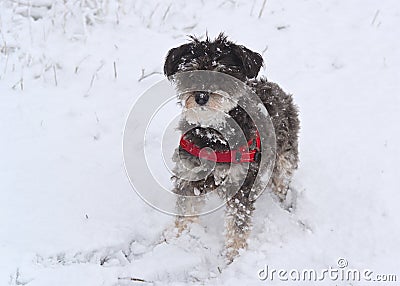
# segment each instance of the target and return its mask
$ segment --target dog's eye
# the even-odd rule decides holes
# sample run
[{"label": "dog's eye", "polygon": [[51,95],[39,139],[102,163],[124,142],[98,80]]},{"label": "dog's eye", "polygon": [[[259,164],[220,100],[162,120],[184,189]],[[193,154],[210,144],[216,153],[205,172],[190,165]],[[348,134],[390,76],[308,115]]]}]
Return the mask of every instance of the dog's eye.
[{"label": "dog's eye", "polygon": [[230,66],[220,65],[219,67],[219,71],[224,72],[231,72],[235,73],[240,72],[240,69],[236,66]]},{"label": "dog's eye", "polygon": [[222,54],[218,59],[217,61],[222,64],[228,66],[236,66],[241,64],[241,63],[240,59],[236,58],[238,57],[232,54]]},{"label": "dog's eye", "polygon": [[218,60],[219,64],[226,66],[235,66],[234,60],[233,62],[230,58],[222,58],[224,59],[220,59]]}]

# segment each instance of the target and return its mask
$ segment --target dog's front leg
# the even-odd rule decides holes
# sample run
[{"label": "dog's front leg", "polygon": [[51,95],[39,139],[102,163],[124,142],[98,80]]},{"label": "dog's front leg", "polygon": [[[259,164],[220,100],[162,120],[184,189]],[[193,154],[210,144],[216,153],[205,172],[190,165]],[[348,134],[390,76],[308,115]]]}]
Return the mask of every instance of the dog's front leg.
[{"label": "dog's front leg", "polygon": [[228,263],[231,263],[238,254],[240,249],[243,249],[247,247],[247,239],[250,232],[251,224],[251,219],[252,213],[254,209],[254,201],[250,200],[244,192],[241,190],[233,196],[227,203],[226,210],[225,229],[226,233],[225,232],[226,240],[225,244],[226,258]]},{"label": "dog's front leg", "polygon": [[296,199],[296,194],[292,191],[290,197],[288,194],[290,184],[293,174],[294,170],[297,169],[298,161],[297,152],[293,150],[286,152],[282,154],[277,154],[275,165],[272,175],[271,180],[269,185],[272,190],[273,195],[277,198],[280,203],[281,203],[282,207],[290,211],[295,207]]},{"label": "dog's front leg", "polygon": [[198,216],[189,216],[191,217],[185,216],[177,216],[175,220],[175,227],[177,231],[176,236],[179,237],[187,228],[188,230],[188,226],[193,223],[197,223],[199,219]]},{"label": "dog's front leg", "polygon": [[175,226],[178,232],[177,235],[178,236],[185,230],[186,230],[191,223],[198,222],[199,218],[198,214],[200,213],[204,205],[204,198],[199,196],[194,197],[192,193],[190,197],[186,195],[186,196],[182,195],[178,196],[176,206],[177,211],[178,215],[176,217],[175,222]]}]

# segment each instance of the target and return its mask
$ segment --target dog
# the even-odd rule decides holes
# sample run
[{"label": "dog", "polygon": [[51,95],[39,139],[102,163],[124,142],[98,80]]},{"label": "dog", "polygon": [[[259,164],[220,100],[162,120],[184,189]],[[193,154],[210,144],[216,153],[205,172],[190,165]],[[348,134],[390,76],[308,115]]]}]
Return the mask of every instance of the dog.
[{"label": "dog", "polygon": [[[264,77],[256,79],[264,60],[260,54],[229,40],[225,34],[221,33],[213,41],[207,36],[204,41],[191,35],[189,42],[170,50],[166,57],[164,67],[164,74],[169,78],[177,74],[192,71],[215,71],[226,74],[246,84],[261,100],[268,112],[274,127],[276,142],[276,154],[275,163],[268,187],[279,202],[284,203],[286,198],[293,173],[298,168],[298,135],[299,129],[298,108],[294,103],[291,95],[287,94],[276,84],[269,81]],[[256,139],[257,131],[253,121],[240,106],[235,105],[235,101],[225,101],[223,96],[205,91],[195,91],[184,94],[178,95],[178,99],[185,111],[178,128],[183,132],[187,130],[174,154],[177,164],[176,169],[178,173],[184,163],[186,168],[197,168],[201,163],[198,154],[191,152],[193,145],[198,149],[207,147],[217,151],[226,152],[227,145],[219,132],[207,126],[208,120],[213,117],[218,117],[214,110],[222,110],[239,125],[247,140],[251,141]],[[258,150],[250,161],[244,181],[239,190],[227,201],[225,214],[225,256],[229,264],[239,254],[239,250],[247,247],[247,240],[251,227],[251,219],[254,208],[254,200],[250,196],[259,167],[262,150]],[[214,161],[213,170],[202,179],[194,180],[173,175],[174,187],[174,193],[184,196],[196,196],[210,192],[223,184],[223,181],[234,180],[235,172],[229,174],[223,173],[232,163]],[[179,234],[188,227],[190,223],[197,221],[197,216],[187,216],[177,215],[175,225]],[[187,208],[183,199],[178,199],[177,208]],[[188,207],[200,208],[200,205]],[[241,164],[233,164],[238,168]],[[194,110],[199,112],[189,112]]]}]

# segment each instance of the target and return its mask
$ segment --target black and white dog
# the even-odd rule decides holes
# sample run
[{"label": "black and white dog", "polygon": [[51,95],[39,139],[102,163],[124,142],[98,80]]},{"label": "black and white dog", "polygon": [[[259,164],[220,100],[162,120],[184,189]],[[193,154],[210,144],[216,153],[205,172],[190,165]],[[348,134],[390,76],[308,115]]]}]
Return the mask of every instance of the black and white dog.
[{"label": "black and white dog", "polygon": [[[293,172],[298,166],[298,136],[299,126],[298,111],[293,102],[291,95],[285,93],[277,84],[270,82],[265,78],[256,79],[263,62],[261,55],[243,46],[230,42],[222,32],[215,40],[207,39],[203,41],[191,36],[191,41],[169,51],[165,61],[164,74],[169,77],[183,72],[200,70],[209,71],[217,71],[231,76],[243,82],[257,94],[267,110],[274,126],[276,141],[276,152],[275,165],[269,183],[269,187],[274,195],[280,201],[284,204]],[[254,210],[254,201],[250,196],[259,167],[260,158],[263,154],[258,141],[255,124],[243,108],[235,104],[236,100],[229,101],[219,94],[205,91],[197,91],[188,93],[180,94],[178,98],[184,110],[179,128],[185,132],[175,155],[180,157],[177,164],[178,174],[180,168],[179,164],[185,163],[185,168],[196,168],[201,164],[198,151],[205,147],[212,148],[217,154],[226,154],[227,150],[233,148],[228,146],[221,134],[213,128],[206,127],[215,110],[221,110],[235,120],[240,127],[248,142],[253,142],[254,152],[250,154],[246,160],[249,164],[245,178],[239,189],[227,203],[225,227],[226,239],[226,258],[230,263],[238,253],[238,250],[247,246],[246,242],[251,226],[251,217]],[[234,181],[236,172],[227,173],[223,171],[230,169],[232,161],[221,156],[214,160],[215,164],[212,172],[200,180],[191,180],[177,176],[173,177],[175,186],[174,193],[186,196],[196,196],[212,191],[228,181]],[[178,216],[176,220],[176,226],[180,234],[196,217]],[[183,207],[184,202],[177,202],[178,207]],[[235,164],[235,168],[240,168],[240,157],[239,164]]]}]

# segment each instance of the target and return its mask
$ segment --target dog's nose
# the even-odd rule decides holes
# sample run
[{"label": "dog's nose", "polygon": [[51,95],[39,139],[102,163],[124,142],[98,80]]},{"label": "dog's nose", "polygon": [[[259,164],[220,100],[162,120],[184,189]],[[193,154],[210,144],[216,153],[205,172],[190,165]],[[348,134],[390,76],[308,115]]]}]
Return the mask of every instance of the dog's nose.
[{"label": "dog's nose", "polygon": [[197,92],[195,92],[195,100],[198,105],[202,106],[206,104],[208,102],[209,98],[209,92],[201,91]]}]

